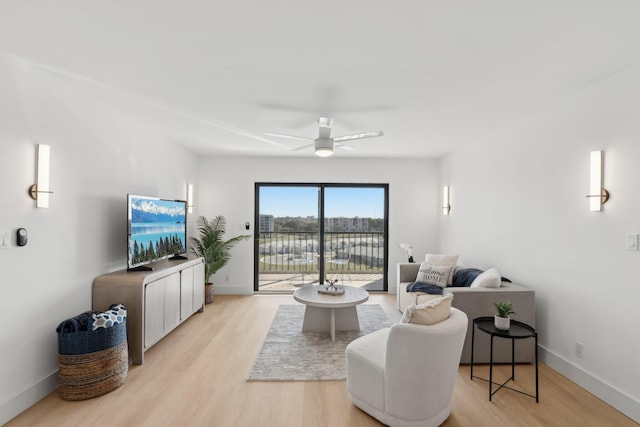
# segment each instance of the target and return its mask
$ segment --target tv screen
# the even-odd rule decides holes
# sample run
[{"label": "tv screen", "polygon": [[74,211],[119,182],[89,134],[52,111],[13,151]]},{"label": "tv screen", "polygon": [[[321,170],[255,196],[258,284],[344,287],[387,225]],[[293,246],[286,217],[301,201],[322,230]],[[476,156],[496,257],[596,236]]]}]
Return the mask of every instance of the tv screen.
[{"label": "tv screen", "polygon": [[132,269],[186,252],[187,233],[186,214],[187,209],[186,201],[162,199],[155,197],[128,195],[128,268]]}]

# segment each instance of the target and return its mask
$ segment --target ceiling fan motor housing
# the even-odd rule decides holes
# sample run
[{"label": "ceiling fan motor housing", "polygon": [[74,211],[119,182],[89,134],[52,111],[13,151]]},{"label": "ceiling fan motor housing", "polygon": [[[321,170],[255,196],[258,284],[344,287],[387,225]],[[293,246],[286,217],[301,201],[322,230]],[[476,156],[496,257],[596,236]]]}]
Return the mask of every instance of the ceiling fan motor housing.
[{"label": "ceiling fan motor housing", "polygon": [[333,148],[334,144],[332,139],[323,138],[319,138],[315,140],[315,154],[319,156],[324,157],[330,156],[333,152]]}]

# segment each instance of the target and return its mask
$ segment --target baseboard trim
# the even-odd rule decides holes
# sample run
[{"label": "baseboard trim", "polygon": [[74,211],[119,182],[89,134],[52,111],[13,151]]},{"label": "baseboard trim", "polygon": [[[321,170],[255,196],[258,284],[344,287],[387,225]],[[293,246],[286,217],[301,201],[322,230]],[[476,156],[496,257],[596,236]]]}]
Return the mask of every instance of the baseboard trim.
[{"label": "baseboard trim", "polygon": [[242,288],[235,286],[221,286],[215,283],[214,291],[214,295],[218,294],[221,295],[253,295],[254,293],[253,289]]},{"label": "baseboard trim", "polygon": [[58,383],[57,370],[37,383],[10,399],[0,405],[0,425],[3,425],[49,394],[57,389]]},{"label": "baseboard trim", "polygon": [[640,402],[632,397],[617,389],[609,384],[589,373],[560,356],[540,345],[539,346],[539,352],[540,360],[550,367],[614,408],[623,414],[636,422],[640,422]]}]

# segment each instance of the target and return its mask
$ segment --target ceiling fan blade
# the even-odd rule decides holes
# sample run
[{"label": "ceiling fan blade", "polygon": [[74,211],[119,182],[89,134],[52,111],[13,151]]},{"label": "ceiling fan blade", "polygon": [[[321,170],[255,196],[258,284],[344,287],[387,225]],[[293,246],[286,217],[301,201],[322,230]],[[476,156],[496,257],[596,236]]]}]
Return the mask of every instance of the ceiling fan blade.
[{"label": "ceiling fan blade", "polygon": [[345,151],[355,151],[355,148],[344,144],[339,143],[334,141],[334,145],[339,148]]},{"label": "ceiling fan blade", "polygon": [[300,140],[309,141],[315,141],[314,139],[305,137],[289,135],[283,134],[266,132],[265,135],[275,137],[283,138]]},{"label": "ceiling fan blade", "polygon": [[367,132],[355,134],[346,135],[333,138],[334,142],[348,141],[352,140],[368,138],[375,137],[383,136],[385,132],[381,131],[370,131],[372,132]]},{"label": "ceiling fan blade", "polygon": [[316,146],[315,145],[315,143],[310,143],[312,144],[306,144],[302,146],[291,149],[290,151],[299,151],[304,150],[308,148]]}]

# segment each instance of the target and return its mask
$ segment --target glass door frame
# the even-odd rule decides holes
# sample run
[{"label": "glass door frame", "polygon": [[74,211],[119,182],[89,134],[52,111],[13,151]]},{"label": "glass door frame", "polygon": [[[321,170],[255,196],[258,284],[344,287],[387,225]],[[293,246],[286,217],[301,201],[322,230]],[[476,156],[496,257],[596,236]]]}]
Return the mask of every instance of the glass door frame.
[{"label": "glass door frame", "polygon": [[[383,290],[377,290],[372,292],[388,292],[388,274],[389,240],[388,236],[389,224],[389,183],[344,183],[296,182],[256,182],[254,186],[254,292],[259,292],[259,262],[260,258],[259,247],[260,231],[259,227],[260,219],[260,187],[275,187],[273,186],[288,187],[316,187],[319,191],[318,210],[319,232],[318,231],[319,242],[324,241],[325,233],[325,188],[381,188],[384,192],[384,230],[383,234],[384,238],[383,286]],[[324,263],[319,263],[318,279],[325,277],[325,268]],[[318,247],[320,259],[324,259],[324,255],[325,249],[323,244],[319,244]]]}]

